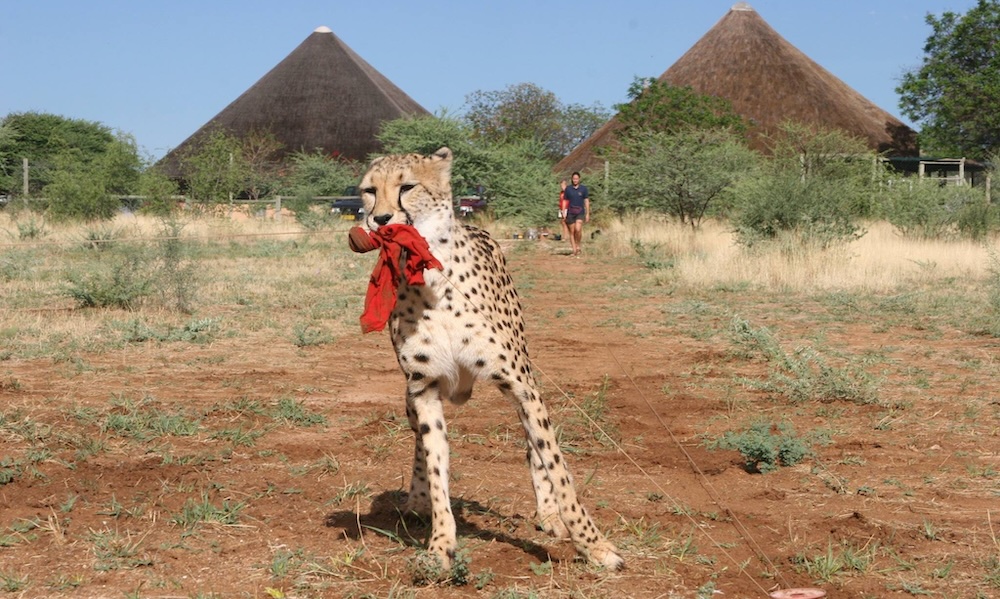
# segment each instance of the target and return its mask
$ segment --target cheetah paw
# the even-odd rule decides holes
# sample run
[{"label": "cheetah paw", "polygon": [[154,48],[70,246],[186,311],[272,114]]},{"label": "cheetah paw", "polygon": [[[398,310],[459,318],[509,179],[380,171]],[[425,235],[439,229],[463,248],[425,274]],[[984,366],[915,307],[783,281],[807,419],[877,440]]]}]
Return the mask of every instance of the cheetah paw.
[{"label": "cheetah paw", "polygon": [[432,513],[430,502],[425,498],[416,498],[409,496],[402,509],[404,514],[411,513],[423,518],[428,518]]},{"label": "cheetah paw", "polygon": [[552,514],[544,517],[540,517],[537,527],[551,536],[557,539],[566,539],[570,538],[570,532],[557,514]]},{"label": "cheetah paw", "polygon": [[588,560],[593,564],[605,567],[609,570],[615,571],[622,570],[625,565],[624,559],[618,555],[617,550],[611,542],[605,540],[599,543],[594,547],[588,550],[587,555]]}]

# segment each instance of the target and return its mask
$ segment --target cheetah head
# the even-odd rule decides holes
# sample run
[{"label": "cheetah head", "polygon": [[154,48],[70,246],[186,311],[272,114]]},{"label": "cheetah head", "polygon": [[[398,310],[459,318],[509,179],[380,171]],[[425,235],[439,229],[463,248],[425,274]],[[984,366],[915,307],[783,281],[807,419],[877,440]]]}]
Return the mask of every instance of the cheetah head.
[{"label": "cheetah head", "polygon": [[428,156],[417,154],[391,155],[374,159],[360,182],[360,189],[366,215],[365,226],[372,231],[389,224],[409,224],[418,228],[429,223],[450,221],[453,211],[450,182],[452,153],[449,148],[443,147]]}]

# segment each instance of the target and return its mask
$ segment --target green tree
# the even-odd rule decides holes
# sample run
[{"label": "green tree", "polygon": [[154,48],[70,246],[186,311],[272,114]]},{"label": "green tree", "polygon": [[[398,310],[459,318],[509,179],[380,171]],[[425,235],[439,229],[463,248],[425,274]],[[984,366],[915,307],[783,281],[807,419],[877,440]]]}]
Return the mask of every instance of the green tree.
[{"label": "green tree", "polygon": [[873,214],[875,207],[875,191],[884,173],[877,156],[868,149],[864,141],[850,137],[838,130],[831,131],[817,130],[795,123],[785,123],[772,148],[773,157],[763,162],[758,174],[738,182],[734,194],[737,199],[732,220],[739,242],[747,246],[789,235],[802,243],[826,247],[835,243],[852,240],[863,234],[858,220]]},{"label": "green tree", "polygon": [[452,189],[457,194],[475,185],[482,185],[491,210],[497,215],[527,225],[540,226],[553,218],[551,196],[558,192],[552,190],[551,162],[546,158],[546,150],[540,142],[531,139],[492,142],[476,137],[467,122],[446,115],[399,119],[384,123],[378,137],[387,153],[404,153],[413,152],[428,154],[443,146],[451,148],[454,154],[452,173]]},{"label": "green tree", "polygon": [[283,195],[291,195],[300,197],[337,196],[344,194],[347,188],[356,184],[360,178],[361,164],[336,158],[318,150],[310,153],[300,152],[292,154],[287,158],[284,173],[280,181],[279,192]]},{"label": "green tree", "polygon": [[250,200],[259,200],[270,194],[276,185],[281,166],[281,162],[277,158],[277,153],[283,148],[282,144],[271,131],[254,129],[241,138],[239,145],[244,168],[242,190]]},{"label": "green tree", "polygon": [[925,19],[933,31],[925,42],[923,63],[920,67],[904,74],[896,90],[900,97],[900,107],[904,114],[921,126],[920,139],[924,150],[940,154],[981,158],[1000,149],[1000,3],[995,0],[979,0],[977,4],[964,15],[948,11],[937,17],[929,13]]},{"label": "green tree", "polygon": [[47,201],[47,214],[57,220],[102,220],[112,218],[122,207],[122,196],[133,194],[138,188],[143,165],[138,153],[134,138],[129,134],[117,133],[102,152],[89,157],[84,150],[77,148],[67,148],[51,158],[49,182],[42,191]]},{"label": "green tree", "polygon": [[145,213],[160,216],[168,216],[173,210],[177,203],[174,197],[180,193],[176,182],[156,167],[145,168],[140,176],[138,184],[139,195],[146,197],[139,209]]},{"label": "green tree", "polygon": [[692,127],[698,129],[730,129],[736,132],[743,132],[746,128],[743,119],[735,113],[729,101],[718,97],[701,94],[688,87],[678,87],[654,78],[636,77],[628,90],[629,102],[615,106],[624,135],[643,130],[658,132],[678,132]]},{"label": "green tree", "polygon": [[206,203],[221,203],[226,202],[243,191],[245,182],[249,179],[248,169],[243,156],[241,141],[234,136],[222,130],[215,130],[208,133],[180,159],[190,195],[194,201]]},{"label": "green tree", "polygon": [[566,105],[559,101],[555,94],[532,83],[520,83],[501,90],[474,92],[466,96],[466,107],[465,118],[473,129],[473,137],[495,143],[500,143],[532,140],[542,145],[548,158],[554,161],[564,156],[609,119],[608,113],[598,104],[588,107],[578,104]]},{"label": "green tree", "polygon": [[430,154],[442,147],[446,146],[452,149],[454,156],[452,171],[452,186],[457,194],[470,187],[484,183],[483,178],[486,172],[486,154],[482,149],[484,144],[473,142],[473,131],[468,124],[446,113],[436,116],[406,117],[383,123],[378,136],[385,152],[390,154],[415,152],[422,154]]},{"label": "green tree", "polygon": [[36,195],[47,185],[53,182],[56,170],[70,159],[82,168],[97,160],[107,152],[110,144],[116,140],[111,129],[102,124],[78,119],[72,119],[48,113],[26,112],[8,114],[0,123],[0,193],[20,194],[22,188],[23,158],[29,159],[29,194]]},{"label": "green tree", "polygon": [[609,190],[609,205],[621,213],[630,210],[649,210],[665,213],[694,228],[698,227],[702,219],[724,196],[731,187],[757,164],[760,156],[748,148],[735,134],[725,129],[698,129],[690,128],[675,133],[638,131],[622,140],[622,147],[611,156],[611,169],[615,174],[615,182]]}]

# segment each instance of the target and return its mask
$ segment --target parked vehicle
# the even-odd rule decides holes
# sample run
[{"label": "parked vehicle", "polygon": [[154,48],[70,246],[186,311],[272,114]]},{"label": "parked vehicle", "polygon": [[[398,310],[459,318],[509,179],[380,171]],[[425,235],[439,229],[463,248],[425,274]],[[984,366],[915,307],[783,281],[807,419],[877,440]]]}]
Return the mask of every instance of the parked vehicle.
[{"label": "parked vehicle", "polygon": [[459,217],[466,218],[485,209],[487,205],[487,201],[485,197],[485,191],[484,186],[480,185],[468,190],[465,194],[455,198],[455,209]]},{"label": "parked vehicle", "polygon": [[344,196],[334,197],[331,203],[331,214],[338,215],[341,220],[362,220],[364,216],[364,212],[363,203],[359,194],[356,186],[351,186],[345,189]]}]

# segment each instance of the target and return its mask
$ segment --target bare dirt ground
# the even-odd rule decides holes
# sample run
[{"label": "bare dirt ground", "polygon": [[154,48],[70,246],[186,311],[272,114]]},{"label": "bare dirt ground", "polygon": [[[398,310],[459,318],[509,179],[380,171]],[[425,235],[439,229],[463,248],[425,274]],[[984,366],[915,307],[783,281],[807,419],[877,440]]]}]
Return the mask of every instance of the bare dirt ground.
[{"label": "bare dirt ground", "polygon": [[[386,334],[343,334],[332,343],[302,347],[254,333],[197,344],[146,342],[96,354],[82,347],[64,358],[2,361],[0,463],[9,474],[0,488],[0,591],[23,597],[764,597],[779,588],[822,587],[830,597],[1000,597],[1000,550],[996,539],[998,394],[995,363],[999,342],[904,312],[890,318],[801,297],[733,290],[687,293],[645,288],[645,271],[632,263],[605,259],[593,251],[576,261],[544,241],[538,249],[508,252],[523,293],[530,348],[544,397],[564,429],[564,444],[582,499],[628,561],[624,572],[604,572],[580,562],[569,545],[551,540],[533,527],[533,498],[517,418],[498,392],[480,385],[468,405],[446,407],[452,444],[452,495],[469,572],[467,584],[416,585],[413,565],[429,527],[396,512],[408,483],[413,440],[403,414],[403,384]],[[837,355],[871,356],[868,370],[881,380],[878,402],[795,402],[739,382],[768,378],[768,364],[736,354],[723,332],[734,314],[774,330],[789,347],[818,338]],[[800,435],[812,434],[812,457],[766,474],[748,471],[738,451],[709,449],[704,442],[761,418],[792,424]],[[146,409],[142,431],[123,432],[112,417],[133,417]],[[172,415],[198,423],[188,434],[156,423]],[[282,413],[275,407],[283,397],[306,409],[306,416]],[[594,415],[612,444],[580,412]],[[42,459],[20,459],[44,449]]]}]

